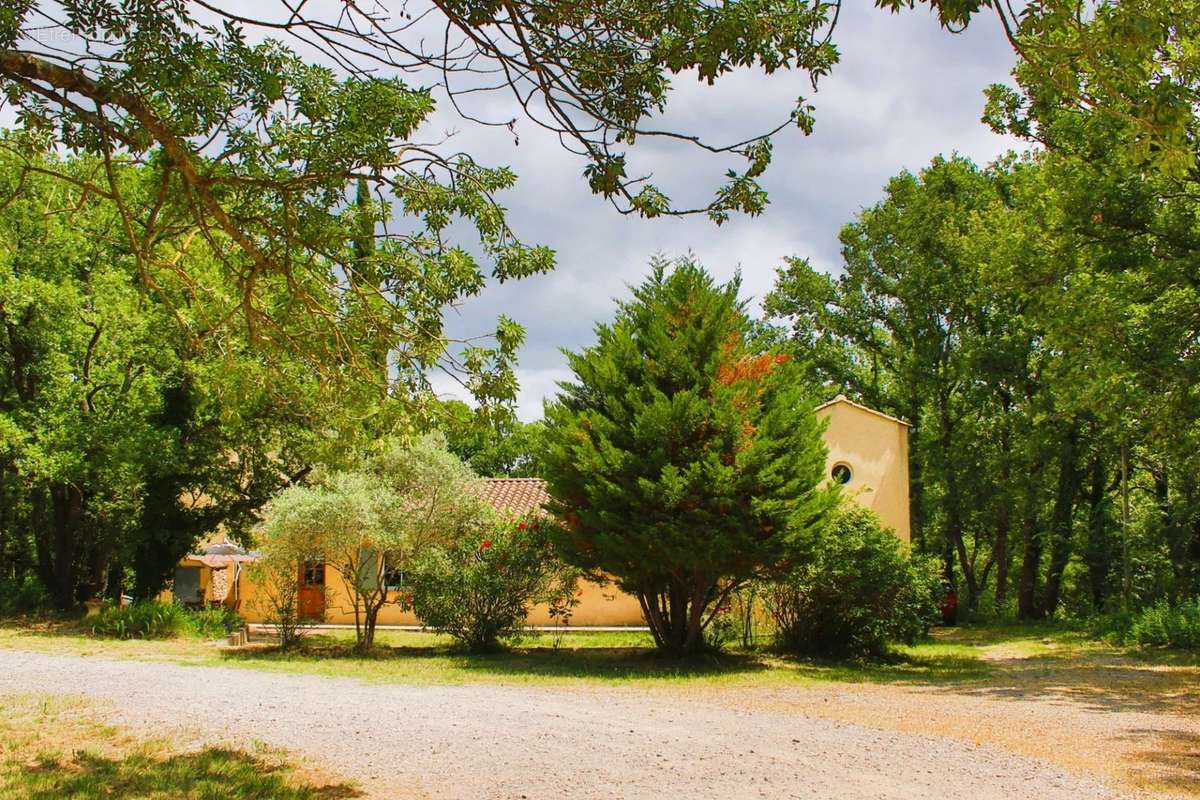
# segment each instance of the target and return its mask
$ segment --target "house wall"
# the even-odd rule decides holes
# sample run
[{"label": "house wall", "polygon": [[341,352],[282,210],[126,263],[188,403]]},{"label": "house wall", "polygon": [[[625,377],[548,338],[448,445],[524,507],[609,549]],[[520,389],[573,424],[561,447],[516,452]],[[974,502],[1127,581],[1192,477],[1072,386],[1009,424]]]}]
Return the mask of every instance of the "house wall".
[{"label": "house wall", "polygon": [[829,451],[826,474],[830,475],[836,464],[846,464],[851,468],[852,478],[842,489],[848,497],[875,512],[886,527],[893,529],[897,536],[907,543],[911,537],[909,498],[908,425],[840,399],[820,408],[817,413],[829,421],[823,438]]},{"label": "house wall", "polygon": [[[575,608],[571,621],[575,626],[630,626],[643,624],[640,608],[637,599],[610,586],[603,586],[587,581],[580,583],[579,605]],[[341,576],[333,567],[326,566],[326,623],[354,625],[354,611],[349,590]],[[239,584],[241,599],[238,611],[247,622],[256,623],[264,622],[270,614],[266,589],[242,574]],[[411,611],[402,610],[398,605],[389,604],[380,611],[378,623],[382,625],[420,625],[419,621]],[[539,604],[530,610],[528,623],[532,625],[552,625],[555,621],[550,618],[547,604]]]},{"label": "house wall", "polygon": [[[826,467],[827,476],[837,464],[846,464],[852,470],[852,479],[843,487],[846,497],[871,509],[905,542],[910,541],[909,490],[907,425],[839,398],[816,411],[829,421],[823,438],[829,451]],[[587,626],[644,625],[637,599],[613,587],[586,582],[581,584],[582,595],[571,620],[572,625]],[[354,612],[347,587],[335,569],[326,566],[326,623],[354,624]],[[239,612],[250,622],[261,622],[269,615],[264,588],[251,581],[243,570],[238,587],[240,599]],[[385,625],[419,625],[415,615],[389,604],[380,613],[379,623]],[[530,611],[529,624],[552,625],[546,606],[540,605]],[[204,582],[206,592],[211,581]]]},{"label": "house wall", "polygon": [[[214,581],[217,572],[224,572],[230,581],[237,574],[236,584],[230,586],[225,596],[220,602],[224,605],[242,611],[242,615],[246,616],[245,610],[248,597],[252,604],[257,604],[256,598],[262,593],[261,588],[246,576],[246,564],[239,569],[231,565],[220,570],[216,570],[200,562],[185,557],[179,562],[180,566],[196,567],[199,571],[202,602],[207,605],[215,603]],[[155,598],[163,602],[171,602],[174,598],[172,589],[168,586]],[[260,621],[256,618],[248,621]]]},{"label": "house wall", "polygon": [[[580,585],[579,605],[575,608],[571,621],[571,625],[595,626],[643,625],[640,607],[637,599],[610,586],[602,586],[584,580]],[[354,624],[354,611],[350,592],[340,574],[331,567],[326,567],[327,606],[326,621],[333,624]],[[382,625],[417,625],[421,623],[412,612],[403,610],[398,605],[389,604],[380,611],[378,623]],[[539,604],[530,610],[528,625],[554,625],[546,604]]]},{"label": "house wall", "polygon": [[[199,576],[199,590],[201,602],[208,603],[212,594],[212,570],[207,566],[185,557],[178,563],[179,567],[197,568]],[[162,590],[156,599],[162,602],[171,602],[175,600],[173,589],[169,586]]]}]

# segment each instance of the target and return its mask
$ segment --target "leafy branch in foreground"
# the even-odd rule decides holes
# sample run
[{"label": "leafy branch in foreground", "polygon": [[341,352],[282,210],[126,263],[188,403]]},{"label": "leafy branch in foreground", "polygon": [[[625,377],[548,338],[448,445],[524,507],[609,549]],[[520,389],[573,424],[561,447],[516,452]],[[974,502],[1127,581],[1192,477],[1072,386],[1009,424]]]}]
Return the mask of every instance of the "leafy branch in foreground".
[{"label": "leafy branch in foreground", "polygon": [[[704,211],[719,221],[734,212],[758,213],[767,199],[755,180],[770,162],[770,131],[727,145],[713,145],[691,133],[654,127],[672,89],[671,75],[688,72],[709,83],[739,68],[802,69],[816,82],[837,59],[828,35],[832,5],[812,0],[744,0],[716,5],[703,2],[398,2],[388,5],[259,3],[251,10],[206,0],[162,4],[115,0],[23,1],[0,12],[0,89],[22,132],[3,144],[39,171],[46,152],[60,146],[99,158],[98,171],[85,179],[61,174],[114,204],[147,286],[168,269],[186,274],[186,266],[165,261],[158,242],[186,230],[206,240],[223,267],[221,279],[238,288],[238,303],[220,320],[244,320],[253,340],[304,353],[317,369],[347,366],[398,389],[425,388],[424,373],[434,364],[470,371],[479,365],[448,362],[441,313],[484,287],[487,270],[501,282],[550,270],[555,259],[547,248],[523,244],[512,231],[495,196],[515,183],[511,170],[481,165],[441,136],[423,137],[439,97],[472,124],[515,126],[515,119],[487,119],[478,107],[495,91],[508,92],[530,121],[557,134],[565,147],[585,157],[587,183],[624,211],[653,216]],[[711,200],[691,208],[669,202],[666,193],[631,171],[627,150],[641,138],[662,138],[745,160]],[[148,206],[131,202],[116,176],[122,162],[150,169],[158,189]],[[497,346],[475,356],[503,373],[512,356],[512,324],[502,320]],[[457,221],[475,230],[476,248],[449,240]],[[802,103],[779,124],[812,127],[808,107]],[[283,306],[270,301],[280,286],[287,291]]]}]

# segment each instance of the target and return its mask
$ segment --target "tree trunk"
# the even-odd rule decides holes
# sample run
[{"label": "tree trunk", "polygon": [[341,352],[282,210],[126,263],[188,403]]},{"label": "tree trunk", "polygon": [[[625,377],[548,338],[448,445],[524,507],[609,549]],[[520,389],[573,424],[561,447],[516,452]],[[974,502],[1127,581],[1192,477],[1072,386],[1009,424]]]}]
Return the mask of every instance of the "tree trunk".
[{"label": "tree trunk", "polygon": [[1188,558],[1191,530],[1190,526],[1180,519],[1171,491],[1172,476],[1178,483],[1183,483],[1178,474],[1173,476],[1168,466],[1164,463],[1155,467],[1152,472],[1154,481],[1156,503],[1159,510],[1164,540],[1166,541],[1172,567],[1172,581],[1169,593],[1169,599],[1172,605],[1189,596],[1191,565]]},{"label": "tree trunk", "polygon": [[1000,488],[993,551],[997,571],[994,598],[994,609],[997,615],[1003,614],[1007,602],[1008,580],[1010,561],[1008,543],[1011,524],[1011,509],[1012,495],[1010,491],[1011,475],[1011,425],[1009,415],[1011,401],[1005,396],[1002,402],[1002,412],[1000,438]]},{"label": "tree trunk", "polygon": [[1185,582],[1179,589],[1184,596],[1194,596],[1200,593],[1200,514],[1196,514],[1198,489],[1196,479],[1193,473],[1185,471],[1181,479],[1184,507],[1189,510],[1190,521],[1181,525],[1181,533],[1184,538],[1182,562],[1186,565]]},{"label": "tree trunk", "polygon": [[1039,531],[1038,510],[1038,492],[1040,475],[1044,466],[1040,458],[1036,458],[1027,477],[1023,507],[1022,532],[1023,551],[1018,583],[1018,617],[1022,619],[1031,619],[1037,616],[1036,596],[1042,544]]},{"label": "tree trunk", "polygon": [[1130,460],[1128,442],[1123,442],[1121,446],[1121,479],[1122,535],[1121,555],[1122,559],[1122,582],[1121,605],[1122,611],[1128,611],[1130,607],[1132,588],[1132,577],[1129,547],[1130,502],[1129,487]]},{"label": "tree trunk", "polygon": [[1109,579],[1112,567],[1112,550],[1108,533],[1105,506],[1107,469],[1102,456],[1098,453],[1092,460],[1089,471],[1089,487],[1085,497],[1088,503],[1088,537],[1084,555],[1088,572],[1089,588],[1093,609],[1098,612],[1103,610],[1108,596]]},{"label": "tree trunk", "polygon": [[644,590],[638,592],[638,597],[646,622],[659,649],[677,655],[685,655],[701,651],[705,644],[703,639],[705,600],[708,596],[709,588],[705,582],[698,580],[693,587],[679,581],[671,581],[664,591]]},{"label": "tree trunk", "polygon": [[1051,525],[1050,556],[1044,596],[1039,615],[1044,618],[1051,618],[1057,610],[1060,600],[1063,573],[1071,553],[1073,525],[1073,513],[1079,490],[1080,478],[1078,467],[1078,451],[1079,427],[1073,423],[1063,438],[1060,453],[1060,467]]},{"label": "tree trunk", "polygon": [[61,610],[68,610],[74,607],[77,601],[76,593],[84,506],[84,496],[78,488],[68,484],[53,484],[48,489],[49,511],[46,527],[39,532],[39,556],[43,566],[43,580],[57,607]]},{"label": "tree trunk", "polygon": [[920,401],[918,396],[914,393],[911,399],[909,414],[910,429],[909,434],[909,471],[910,475],[909,490],[911,536],[915,552],[929,552],[925,534],[924,495],[924,474],[921,432],[919,424],[920,414]]},{"label": "tree trunk", "polygon": [[377,621],[380,607],[369,607],[365,610],[360,647],[360,650],[365,652],[373,647]]},{"label": "tree trunk", "polygon": [[[945,527],[947,570],[947,579],[954,588],[952,564],[955,555],[958,559],[959,567],[967,588],[966,606],[969,612],[977,611],[980,590],[973,560],[966,549],[961,497],[956,466],[952,463],[945,463],[945,491],[943,499],[943,508],[946,520]],[[950,399],[947,391],[938,394],[940,435],[939,444],[943,459],[950,459],[955,447],[954,426],[949,407]]]}]

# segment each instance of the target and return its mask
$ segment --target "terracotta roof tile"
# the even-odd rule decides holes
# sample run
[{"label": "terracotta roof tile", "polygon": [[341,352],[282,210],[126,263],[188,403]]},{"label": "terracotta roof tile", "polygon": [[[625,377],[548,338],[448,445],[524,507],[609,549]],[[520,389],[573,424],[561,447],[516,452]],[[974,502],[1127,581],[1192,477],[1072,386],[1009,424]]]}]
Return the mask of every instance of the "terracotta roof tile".
[{"label": "terracotta roof tile", "polygon": [[519,514],[540,511],[543,505],[549,498],[544,480],[535,478],[492,478],[481,481],[482,492],[484,499],[496,508],[501,510],[515,512]]},{"label": "terracotta roof tile", "polygon": [[912,428],[911,424],[905,420],[885,413],[849,399],[843,394],[839,394],[833,399],[819,405],[814,410],[818,412],[839,403],[843,403],[850,406],[896,423],[905,427]]}]

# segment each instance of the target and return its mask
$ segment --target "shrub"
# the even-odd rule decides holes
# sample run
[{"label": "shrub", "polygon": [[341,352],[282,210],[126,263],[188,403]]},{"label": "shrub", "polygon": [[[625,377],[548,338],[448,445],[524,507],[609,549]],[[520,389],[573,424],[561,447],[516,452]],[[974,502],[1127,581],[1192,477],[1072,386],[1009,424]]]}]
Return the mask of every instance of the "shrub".
[{"label": "shrub", "polygon": [[20,579],[12,578],[0,579],[0,617],[41,613],[52,608],[52,600],[42,584],[36,577],[30,575]]},{"label": "shrub", "polygon": [[99,636],[121,639],[142,638],[150,639],[173,638],[185,632],[187,626],[184,607],[175,603],[166,603],[155,600],[145,600],[121,607],[110,601],[103,605],[92,623],[92,634]]},{"label": "shrub", "polygon": [[493,513],[474,486],[478,479],[463,462],[446,450],[443,437],[432,433],[404,446],[396,442],[382,443],[381,451],[354,470],[324,472],[313,486],[292,486],[272,499],[262,531],[261,558],[256,566],[269,588],[262,602],[284,648],[298,642],[303,622],[297,612],[299,566],[307,561],[320,561],[336,572],[345,588],[344,603],[354,614],[357,651],[368,651],[373,645],[379,615],[385,606],[396,602],[397,593],[388,589],[388,576],[410,572],[409,560],[429,547],[457,540],[462,530],[473,530],[479,519]]},{"label": "shrub", "polygon": [[911,557],[891,531],[881,528],[877,517],[870,511],[854,505],[841,509],[816,539],[807,558],[781,580],[768,586],[763,599],[775,625],[777,646],[786,651],[828,655],[870,655],[882,653],[890,641],[910,642],[925,634],[938,615],[941,577],[933,560]]},{"label": "shrub", "polygon": [[242,620],[236,613],[224,608],[215,608],[200,610],[191,610],[177,603],[154,600],[142,600],[120,608],[113,602],[106,602],[92,622],[91,631],[96,636],[121,639],[162,639],[189,636],[216,638],[224,635],[229,627],[241,626]]},{"label": "shrub", "polygon": [[303,557],[289,550],[286,542],[272,540],[264,544],[259,559],[248,567],[247,577],[260,588],[253,601],[254,609],[260,613],[265,624],[273,629],[282,649],[287,650],[301,643],[305,630],[317,622],[301,616],[299,612],[300,574]]},{"label": "shrub", "polygon": [[542,602],[555,602],[574,593],[576,581],[574,571],[561,564],[552,552],[544,524],[500,517],[490,524],[480,524],[477,535],[465,536],[450,545],[430,547],[416,562],[410,576],[411,602],[414,612],[424,625],[450,635],[470,651],[477,652],[498,649],[501,641],[519,636],[530,606]]},{"label": "shrub", "polygon": [[1165,601],[1144,609],[1133,617],[1129,627],[1128,640],[1143,646],[1153,646],[1200,650],[1200,596],[1171,607]]},{"label": "shrub", "polygon": [[225,636],[232,630],[240,628],[244,625],[244,621],[238,613],[224,606],[219,606],[197,610],[185,609],[188,633],[206,639],[213,639]]},{"label": "shrub", "polygon": [[1081,618],[1067,617],[1063,620],[1067,625],[1081,629],[1090,637],[1117,645],[1123,645],[1131,641],[1130,632],[1137,613],[1131,611],[1116,611],[1106,614],[1095,614]]}]

